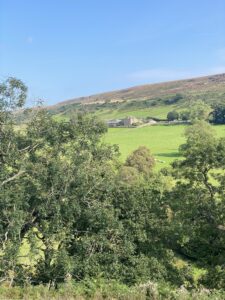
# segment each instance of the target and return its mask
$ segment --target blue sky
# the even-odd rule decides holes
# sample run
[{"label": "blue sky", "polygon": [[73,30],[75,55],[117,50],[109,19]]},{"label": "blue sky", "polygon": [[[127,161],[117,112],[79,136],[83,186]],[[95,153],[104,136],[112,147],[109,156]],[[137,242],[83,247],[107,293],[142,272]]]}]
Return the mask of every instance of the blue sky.
[{"label": "blue sky", "polygon": [[15,76],[23,80],[29,87],[29,101],[41,98],[49,104],[76,97],[147,83],[157,82],[225,72],[225,0],[53,0],[0,0],[0,81],[10,76]]}]

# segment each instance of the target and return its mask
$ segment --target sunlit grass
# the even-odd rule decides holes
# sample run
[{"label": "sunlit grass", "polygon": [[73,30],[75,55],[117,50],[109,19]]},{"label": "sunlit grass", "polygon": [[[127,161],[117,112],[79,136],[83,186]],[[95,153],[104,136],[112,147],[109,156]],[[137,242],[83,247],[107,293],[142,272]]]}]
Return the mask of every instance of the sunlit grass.
[{"label": "sunlit grass", "polygon": [[[169,126],[163,125],[157,125],[153,126],[136,128],[110,128],[107,134],[104,139],[104,141],[111,144],[115,144],[119,145],[121,156],[121,160],[125,160],[130,153],[138,147],[143,145],[149,148],[158,161],[156,166],[159,168],[167,166],[173,161],[180,158],[179,150],[179,146],[185,142],[184,131],[186,127],[185,125],[173,125]],[[219,126],[214,126],[218,137],[225,137],[225,125],[221,125]]]}]

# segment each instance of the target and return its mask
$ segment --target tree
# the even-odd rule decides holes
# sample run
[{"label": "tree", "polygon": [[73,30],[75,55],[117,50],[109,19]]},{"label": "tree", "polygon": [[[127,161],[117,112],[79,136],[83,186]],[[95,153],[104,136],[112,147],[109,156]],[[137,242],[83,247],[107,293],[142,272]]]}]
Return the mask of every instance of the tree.
[{"label": "tree", "polygon": [[203,101],[201,100],[196,101],[198,102],[192,102],[190,106],[190,119],[192,123],[196,122],[197,121],[204,121],[208,120],[209,116],[209,115],[211,111],[212,110],[210,106]]},{"label": "tree", "polygon": [[165,105],[166,104],[170,104],[168,105],[174,104],[183,99],[183,96],[182,95],[177,93],[175,96],[169,99],[164,100]]},{"label": "tree", "polygon": [[21,243],[20,238],[20,231],[26,216],[24,209],[25,190],[23,185],[21,185],[21,181],[23,181],[27,160],[27,153],[31,150],[30,146],[26,142],[23,135],[19,131],[15,131],[14,119],[12,113],[14,109],[21,108],[26,98],[27,88],[21,81],[14,78],[11,78],[0,84],[0,221],[0,250],[1,254],[0,261],[0,277],[7,278],[13,281],[13,276],[9,276],[9,269],[12,275],[15,270],[19,248]]},{"label": "tree", "polygon": [[142,178],[139,172],[136,168],[129,166],[122,166],[119,171],[118,176],[118,181],[127,185],[133,185],[139,182]]},{"label": "tree", "polygon": [[169,112],[168,112],[167,116],[167,120],[170,121],[178,120],[179,118],[179,113],[176,111],[171,111]]},{"label": "tree", "polygon": [[210,116],[211,118],[212,123],[217,124],[225,124],[225,105],[221,103],[222,104],[217,104],[214,108]]},{"label": "tree", "polygon": [[35,258],[32,263],[36,269],[35,278],[37,282],[55,282],[63,281],[67,273],[72,271],[73,264],[70,259],[66,245],[74,229],[72,220],[77,219],[82,206],[92,207],[95,202],[104,195],[107,196],[108,182],[112,181],[113,174],[112,161],[117,154],[117,147],[102,144],[102,136],[107,129],[104,123],[84,115],[78,116],[75,122],[64,122],[58,123],[42,108],[36,109],[26,127],[21,130],[14,128],[12,110],[23,105],[25,98],[26,87],[19,81],[10,79],[1,85],[0,161],[0,250],[1,254],[0,261],[0,276],[2,281],[11,279],[11,283],[26,280],[26,270],[18,259],[20,251],[25,239],[30,246],[30,254],[42,253],[36,262]]},{"label": "tree", "polygon": [[215,132],[207,122],[201,121],[186,129],[186,134],[187,142],[181,146],[180,151],[184,159],[173,163],[176,185],[168,197],[169,201],[169,206],[172,212],[172,223],[171,223],[173,242],[170,239],[170,245],[180,253],[197,262],[202,263],[207,267],[220,265],[224,259],[224,244],[225,240],[224,231],[225,218],[223,212],[225,208],[224,197],[224,176],[220,172],[224,167],[225,145],[225,139],[216,139]]},{"label": "tree", "polygon": [[134,168],[144,175],[149,175],[152,171],[153,168],[155,164],[155,160],[150,151],[147,147],[143,146],[140,146],[139,148],[135,150],[132,154],[129,155],[125,163],[125,166]]},{"label": "tree", "polygon": [[27,88],[22,81],[13,77],[9,77],[8,79],[0,84],[0,109],[1,113],[11,112],[13,110],[17,108],[21,108],[24,104],[27,96]]},{"label": "tree", "polygon": [[180,113],[180,117],[182,121],[188,121],[190,118],[190,112],[187,110],[185,110]]}]

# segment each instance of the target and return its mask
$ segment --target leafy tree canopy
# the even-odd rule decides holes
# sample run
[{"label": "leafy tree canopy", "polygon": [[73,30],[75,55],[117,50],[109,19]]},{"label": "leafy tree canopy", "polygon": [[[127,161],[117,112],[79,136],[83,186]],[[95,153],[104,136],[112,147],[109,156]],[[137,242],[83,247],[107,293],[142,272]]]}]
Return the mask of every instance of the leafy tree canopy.
[{"label": "leafy tree canopy", "polygon": [[178,120],[179,118],[179,113],[176,111],[171,111],[169,112],[168,112],[167,116],[167,120],[170,121]]}]

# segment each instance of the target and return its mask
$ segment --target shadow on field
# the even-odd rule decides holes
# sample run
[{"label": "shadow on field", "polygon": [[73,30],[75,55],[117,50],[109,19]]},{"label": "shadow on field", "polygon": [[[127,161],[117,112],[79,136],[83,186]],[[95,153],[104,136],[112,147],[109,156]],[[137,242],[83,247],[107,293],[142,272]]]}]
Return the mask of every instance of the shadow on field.
[{"label": "shadow on field", "polygon": [[156,156],[162,157],[160,156],[164,157],[172,157],[177,158],[181,156],[179,153],[180,152],[170,152],[166,153],[155,153],[155,157]]}]

